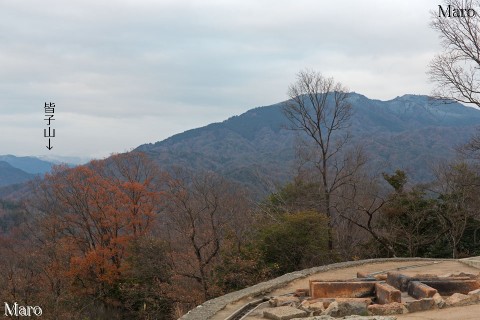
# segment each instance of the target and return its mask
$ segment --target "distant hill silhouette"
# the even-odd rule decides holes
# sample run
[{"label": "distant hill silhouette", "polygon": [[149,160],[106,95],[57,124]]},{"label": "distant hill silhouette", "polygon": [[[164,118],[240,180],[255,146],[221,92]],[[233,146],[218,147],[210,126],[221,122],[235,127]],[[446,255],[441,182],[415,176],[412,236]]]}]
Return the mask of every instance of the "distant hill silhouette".
[{"label": "distant hill silhouette", "polygon": [[8,185],[20,183],[32,179],[35,175],[26,172],[20,169],[14,167],[8,163],[4,161],[0,161],[0,187],[6,186]]},{"label": "distant hill silhouette", "polygon": [[[295,150],[294,145],[296,133],[287,129],[288,123],[282,112],[282,102],[269,106],[254,108],[239,116],[232,117],[220,123],[215,123],[178,134],[159,142],[141,145],[136,150],[142,151],[150,155],[165,167],[185,166],[194,170],[212,170],[252,187],[259,192],[273,191],[273,185],[283,183],[291,179],[295,171]],[[350,97],[353,113],[349,130],[352,135],[352,143],[362,144],[371,158],[372,167],[386,171],[392,171],[398,168],[406,170],[414,181],[426,181],[432,177],[430,166],[438,161],[450,159],[455,156],[454,147],[467,141],[480,123],[480,111],[455,102],[443,103],[422,95],[406,95],[387,101],[373,100],[353,92]]]},{"label": "distant hill silhouette", "polygon": [[35,174],[43,174],[50,171],[54,164],[51,162],[45,161],[33,156],[28,156],[20,157],[12,155],[0,155],[0,160],[8,163],[14,167],[22,170],[28,173]]},{"label": "distant hill silhouette", "polygon": [[9,195],[21,190],[25,189],[25,183],[29,180],[33,179],[36,176],[41,176],[50,171],[54,163],[42,160],[36,157],[30,156],[19,157],[12,155],[0,155],[0,198],[9,196]]}]

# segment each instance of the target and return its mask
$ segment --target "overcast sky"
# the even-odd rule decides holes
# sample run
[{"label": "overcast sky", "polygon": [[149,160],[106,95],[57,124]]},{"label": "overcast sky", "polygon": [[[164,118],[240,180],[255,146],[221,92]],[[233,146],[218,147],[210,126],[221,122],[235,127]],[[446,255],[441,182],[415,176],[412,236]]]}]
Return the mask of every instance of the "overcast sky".
[{"label": "overcast sky", "polygon": [[[51,154],[69,156],[105,157],[114,152],[124,152],[144,143],[155,142],[189,129],[224,120],[258,106],[269,105],[285,100],[288,85],[293,82],[298,71],[307,68],[317,70],[340,81],[351,90],[375,99],[388,100],[407,93],[429,94],[432,88],[425,73],[429,62],[440,47],[437,34],[429,28],[430,10],[438,10],[439,1],[427,0],[394,1],[254,0],[196,0],[112,0],[108,1],[0,0],[0,154],[29,155]],[[56,129],[56,137],[52,139],[53,150],[49,151],[45,147],[49,140],[44,137],[44,102],[55,102],[55,119],[50,126]]]}]

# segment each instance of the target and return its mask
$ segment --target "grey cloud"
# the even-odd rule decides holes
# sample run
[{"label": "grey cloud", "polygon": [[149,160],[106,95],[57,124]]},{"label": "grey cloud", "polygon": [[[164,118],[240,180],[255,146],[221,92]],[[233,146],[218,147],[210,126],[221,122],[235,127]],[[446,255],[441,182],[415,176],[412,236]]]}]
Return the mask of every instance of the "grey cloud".
[{"label": "grey cloud", "polygon": [[[0,3],[0,70],[0,110],[4,115],[17,114],[41,116],[39,109],[45,100],[55,100],[65,113],[71,115],[70,127],[85,116],[92,124],[92,130],[102,131],[102,138],[95,147],[84,146],[77,152],[97,154],[97,149],[104,149],[105,154],[118,150],[122,144],[116,140],[115,130],[121,130],[109,121],[139,123],[143,121],[166,124],[163,119],[181,124],[138,133],[134,143],[153,142],[182,130],[223,119],[256,106],[274,103],[286,98],[286,90],[298,70],[306,67],[320,70],[326,75],[332,75],[352,89],[373,98],[388,99],[404,93],[430,93],[425,71],[429,58],[439,48],[437,36],[428,28],[429,12],[439,5],[434,1],[326,1],[310,0],[288,1],[257,0],[213,1],[155,1],[151,0],[95,1],[23,1],[5,0]],[[37,145],[26,143],[23,154],[35,149]],[[100,123],[109,123],[103,130]],[[3,153],[18,150],[9,148]]]}]

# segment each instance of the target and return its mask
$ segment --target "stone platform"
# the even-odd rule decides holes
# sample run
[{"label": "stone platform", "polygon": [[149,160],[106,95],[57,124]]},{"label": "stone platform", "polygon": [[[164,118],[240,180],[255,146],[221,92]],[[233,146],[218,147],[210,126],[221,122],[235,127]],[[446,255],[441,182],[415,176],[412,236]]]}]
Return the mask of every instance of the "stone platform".
[{"label": "stone platform", "polygon": [[[458,274],[463,272],[474,274],[480,272],[476,268],[459,260],[445,259],[425,259],[417,258],[411,259],[396,258],[392,259],[374,259],[333,264],[304,270],[288,274],[278,278],[235,292],[226,295],[206,302],[179,319],[186,320],[205,320],[209,319],[216,320],[224,320],[248,303],[267,297],[283,296],[294,293],[298,289],[308,289],[310,280],[321,279],[326,281],[341,280],[350,280],[356,278],[358,270],[381,278],[381,274],[374,274],[387,270],[392,273],[397,271],[409,276],[413,276],[417,274],[425,274],[434,273],[438,275],[444,275],[448,273]],[[256,320],[263,319],[263,310],[270,307],[268,303],[264,303],[248,315],[244,320]],[[443,309],[446,315],[453,309]],[[403,319],[408,314],[396,316]]]}]

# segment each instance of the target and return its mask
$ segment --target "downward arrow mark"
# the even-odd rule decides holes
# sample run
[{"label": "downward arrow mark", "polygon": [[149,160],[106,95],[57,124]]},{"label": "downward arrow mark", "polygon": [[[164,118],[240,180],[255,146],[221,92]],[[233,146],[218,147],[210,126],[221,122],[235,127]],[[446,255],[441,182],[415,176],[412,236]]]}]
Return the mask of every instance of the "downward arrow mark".
[{"label": "downward arrow mark", "polygon": [[46,145],[47,149],[51,150],[53,147],[52,145],[51,147],[51,140],[49,137],[49,143],[47,147]]}]

